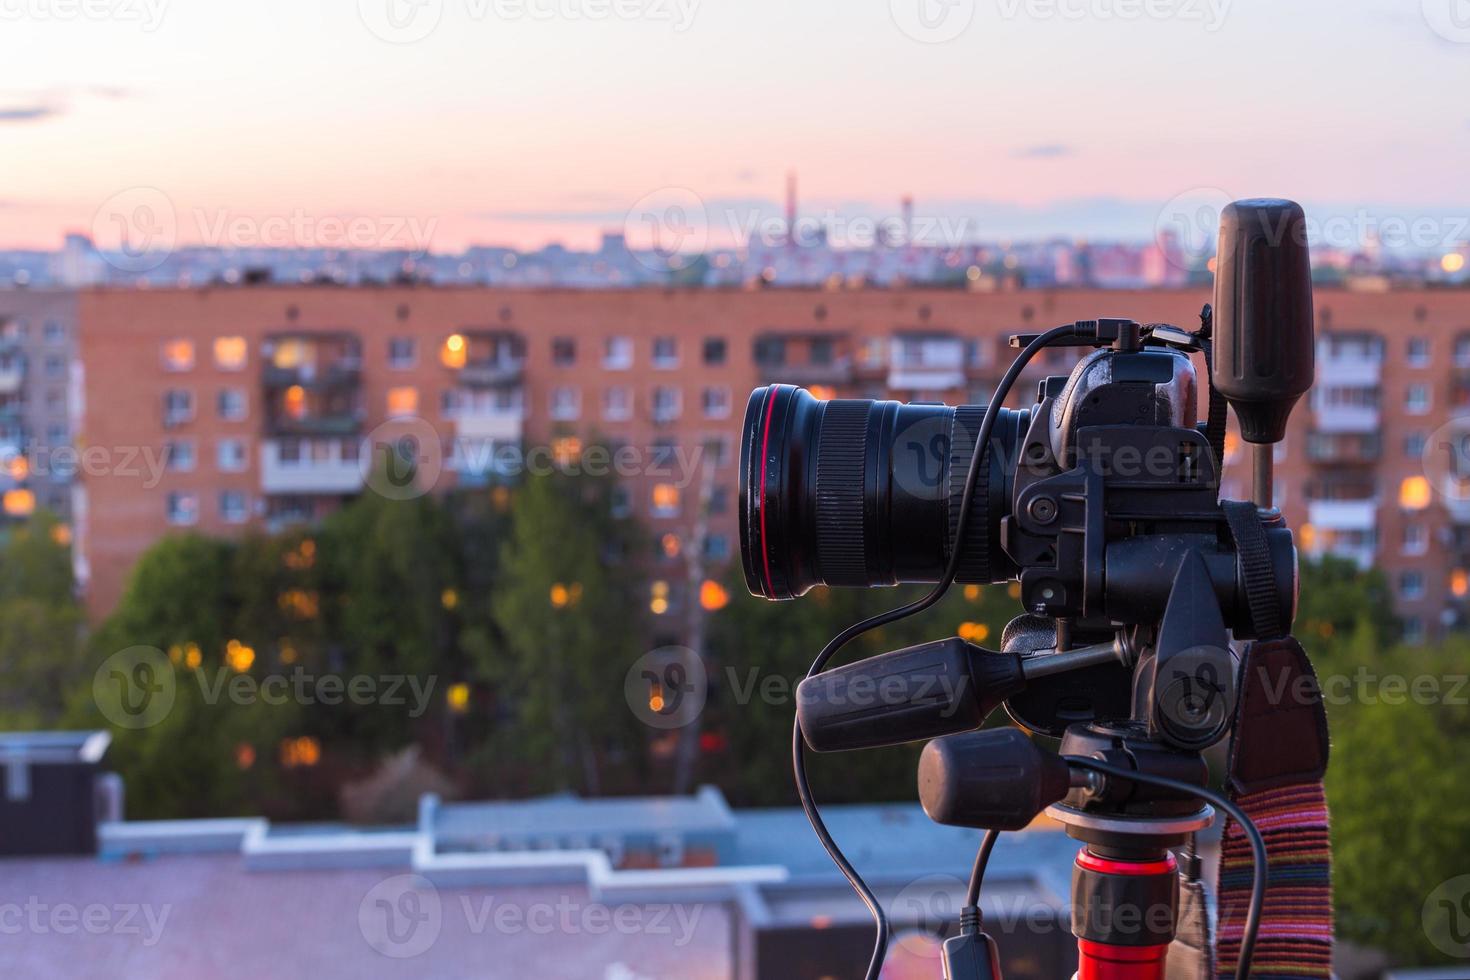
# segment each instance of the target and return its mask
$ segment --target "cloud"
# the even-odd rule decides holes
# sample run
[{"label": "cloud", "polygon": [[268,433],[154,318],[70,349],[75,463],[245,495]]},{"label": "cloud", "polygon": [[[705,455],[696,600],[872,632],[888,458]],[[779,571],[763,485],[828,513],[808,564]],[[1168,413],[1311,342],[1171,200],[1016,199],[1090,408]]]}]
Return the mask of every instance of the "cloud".
[{"label": "cloud", "polygon": [[61,114],[61,110],[54,105],[42,104],[30,104],[28,105],[0,105],[0,124],[32,122],[37,121]]},{"label": "cloud", "polygon": [[1076,153],[1075,148],[1065,144],[1041,144],[1017,149],[1012,153],[1012,157],[1027,159],[1047,159],[1071,156]]}]

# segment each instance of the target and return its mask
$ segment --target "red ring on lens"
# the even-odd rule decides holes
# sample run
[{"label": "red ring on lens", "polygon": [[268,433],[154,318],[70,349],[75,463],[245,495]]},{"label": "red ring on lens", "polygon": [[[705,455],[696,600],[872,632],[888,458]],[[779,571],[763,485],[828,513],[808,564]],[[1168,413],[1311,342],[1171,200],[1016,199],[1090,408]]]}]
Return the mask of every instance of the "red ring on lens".
[{"label": "red ring on lens", "polygon": [[766,491],[767,465],[769,457],[769,444],[774,402],[779,386],[772,384],[766,408],[762,447],[760,489],[758,502],[760,539],[768,598],[776,598],[770,565],[770,557],[766,534]]}]

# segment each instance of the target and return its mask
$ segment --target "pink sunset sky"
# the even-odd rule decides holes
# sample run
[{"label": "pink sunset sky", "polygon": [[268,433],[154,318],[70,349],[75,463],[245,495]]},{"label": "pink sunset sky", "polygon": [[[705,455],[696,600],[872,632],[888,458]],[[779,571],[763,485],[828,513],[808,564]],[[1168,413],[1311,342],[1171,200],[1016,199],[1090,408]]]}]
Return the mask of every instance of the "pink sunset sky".
[{"label": "pink sunset sky", "polygon": [[225,219],[259,223],[274,217],[416,219],[439,251],[481,244],[590,246],[604,230],[619,230],[634,203],[665,188],[686,188],[706,202],[736,202],[778,214],[787,171],[799,172],[803,212],[830,209],[893,215],[909,193],[921,214],[979,214],[982,234],[1147,237],[1160,207],[1193,188],[1221,188],[1232,197],[1274,193],[1341,209],[1366,208],[1402,214],[1470,212],[1464,174],[1470,154],[1470,21],[1456,20],[1449,0],[1401,0],[657,0],[274,0],[236,5],[209,0],[0,0],[0,247],[54,248],[68,229],[108,237],[98,209],[140,187],[159,192],[176,212],[181,242],[206,241]]}]

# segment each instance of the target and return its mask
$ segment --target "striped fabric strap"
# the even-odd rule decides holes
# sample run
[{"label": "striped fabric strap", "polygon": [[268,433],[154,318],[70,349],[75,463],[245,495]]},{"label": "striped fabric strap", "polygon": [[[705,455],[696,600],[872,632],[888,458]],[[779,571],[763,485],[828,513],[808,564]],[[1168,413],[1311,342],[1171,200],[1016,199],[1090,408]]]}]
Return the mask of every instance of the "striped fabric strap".
[{"label": "striped fabric strap", "polygon": [[[1243,659],[1230,768],[1231,795],[1265,838],[1269,868],[1265,901],[1250,976],[1256,980],[1296,980],[1331,977],[1333,918],[1329,816],[1323,782],[1328,752],[1325,712],[1310,663],[1294,637],[1250,644]],[[1238,823],[1228,819],[1223,836],[1218,890],[1219,923],[1216,962],[1217,977],[1235,976],[1251,892],[1253,868],[1250,844]]]}]

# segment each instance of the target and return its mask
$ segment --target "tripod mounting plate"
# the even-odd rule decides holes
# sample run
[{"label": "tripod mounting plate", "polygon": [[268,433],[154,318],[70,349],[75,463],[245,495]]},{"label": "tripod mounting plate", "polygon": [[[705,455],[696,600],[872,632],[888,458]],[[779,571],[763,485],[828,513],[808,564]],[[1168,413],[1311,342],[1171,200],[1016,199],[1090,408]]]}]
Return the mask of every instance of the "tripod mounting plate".
[{"label": "tripod mounting plate", "polygon": [[1074,829],[1093,833],[1138,836],[1166,836],[1187,835],[1209,827],[1214,822],[1215,808],[1206,805],[1193,814],[1174,816],[1132,816],[1084,811],[1061,802],[1050,806],[1044,811],[1049,817],[1067,826],[1069,833]]}]

